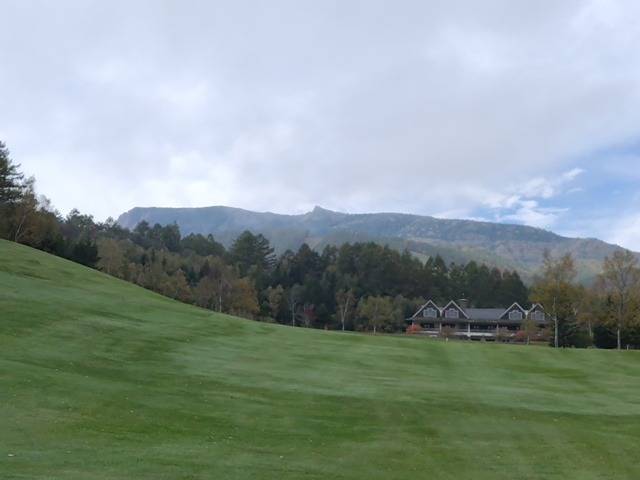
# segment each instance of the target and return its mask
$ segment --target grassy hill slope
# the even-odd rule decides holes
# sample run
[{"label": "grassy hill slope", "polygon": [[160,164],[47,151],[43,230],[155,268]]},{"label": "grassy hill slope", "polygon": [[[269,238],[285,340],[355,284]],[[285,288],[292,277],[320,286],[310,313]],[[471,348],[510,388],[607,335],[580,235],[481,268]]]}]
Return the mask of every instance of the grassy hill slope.
[{"label": "grassy hill slope", "polygon": [[640,440],[640,356],[635,352],[585,351],[443,342],[393,337],[378,337],[290,328],[241,320],[184,305],[61,259],[0,240],[0,477],[4,479],[315,479],[324,478],[347,479],[605,479],[640,478],[637,450]]}]

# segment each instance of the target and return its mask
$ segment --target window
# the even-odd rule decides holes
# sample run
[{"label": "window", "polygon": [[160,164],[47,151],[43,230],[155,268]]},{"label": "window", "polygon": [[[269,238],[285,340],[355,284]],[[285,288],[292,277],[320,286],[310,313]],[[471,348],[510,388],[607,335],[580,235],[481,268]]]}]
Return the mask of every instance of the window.
[{"label": "window", "polygon": [[450,308],[445,311],[445,318],[453,319],[457,319],[459,318],[459,314],[458,310],[453,308]]},{"label": "window", "polygon": [[509,320],[521,320],[523,319],[523,315],[521,311],[517,310],[513,310],[509,312]]},{"label": "window", "polygon": [[532,319],[536,321],[543,321],[545,320],[545,316],[544,312],[537,310],[532,313]]},{"label": "window", "polygon": [[437,312],[434,308],[430,307],[423,309],[423,316],[427,318],[437,318]]}]

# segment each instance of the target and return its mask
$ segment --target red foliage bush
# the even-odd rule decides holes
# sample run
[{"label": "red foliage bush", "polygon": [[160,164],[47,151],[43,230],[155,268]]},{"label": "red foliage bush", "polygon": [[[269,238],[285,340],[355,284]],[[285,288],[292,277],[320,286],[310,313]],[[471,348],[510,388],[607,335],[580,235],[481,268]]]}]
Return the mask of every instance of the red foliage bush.
[{"label": "red foliage bush", "polygon": [[524,330],[520,330],[515,333],[513,339],[515,342],[526,343],[527,339],[527,332],[523,331]]},{"label": "red foliage bush", "polygon": [[413,324],[413,323],[406,328],[406,333],[409,334],[417,334],[421,332],[422,330],[421,326],[417,324]]}]

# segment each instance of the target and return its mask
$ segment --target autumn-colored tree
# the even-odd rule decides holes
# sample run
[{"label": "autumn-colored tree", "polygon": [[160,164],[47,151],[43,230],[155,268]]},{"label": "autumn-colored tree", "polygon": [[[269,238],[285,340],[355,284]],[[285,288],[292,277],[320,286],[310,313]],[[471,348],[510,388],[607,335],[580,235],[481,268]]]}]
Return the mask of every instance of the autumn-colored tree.
[{"label": "autumn-colored tree", "polygon": [[531,341],[531,339],[536,337],[539,332],[539,328],[535,321],[531,318],[527,318],[522,322],[519,333],[521,333],[528,346]]},{"label": "autumn-colored tree", "polygon": [[374,334],[376,334],[377,330],[387,322],[391,321],[394,314],[392,300],[388,297],[382,297],[370,296],[360,300],[358,307],[358,314],[367,320],[369,327],[372,328]]},{"label": "autumn-colored tree", "polygon": [[216,292],[217,284],[213,278],[205,276],[198,283],[194,289],[194,297],[196,305],[212,310],[218,310],[219,298]]},{"label": "autumn-colored tree", "polygon": [[280,312],[282,308],[284,300],[284,288],[280,285],[273,287],[268,287],[266,294],[269,308],[272,318],[276,319],[280,316]]},{"label": "autumn-colored tree", "polygon": [[232,284],[229,308],[229,313],[242,316],[249,318],[254,318],[260,310],[256,291],[252,282],[250,279],[245,277],[245,278],[236,279]]},{"label": "autumn-colored tree", "polygon": [[616,331],[617,347],[620,351],[622,347],[621,337],[623,329],[635,321],[638,314],[638,301],[640,294],[640,269],[638,265],[638,259],[629,250],[616,250],[611,257],[606,257],[603,263],[603,270],[598,280],[598,284],[601,288],[602,293],[609,299],[613,307],[614,327]]},{"label": "autumn-colored tree", "polygon": [[301,317],[303,325],[308,328],[313,326],[313,325],[316,320],[317,316],[314,304],[310,303],[305,303],[302,308],[302,313]]},{"label": "autumn-colored tree", "polygon": [[231,309],[226,305],[231,299],[234,283],[238,277],[233,268],[225,263],[220,257],[207,257],[207,258],[201,269],[203,275],[196,287],[195,296],[199,305],[222,312],[227,312]]},{"label": "autumn-colored tree", "polygon": [[590,342],[593,343],[594,339],[594,327],[599,324],[601,319],[606,316],[606,305],[601,291],[596,282],[593,286],[587,288],[581,285],[577,286],[577,300],[575,305],[576,317],[577,322],[587,332]]},{"label": "autumn-colored tree", "polygon": [[568,320],[575,312],[574,306],[576,298],[576,292],[574,282],[576,271],[574,260],[570,253],[558,258],[553,257],[549,251],[545,251],[541,276],[536,279],[532,291],[532,300],[543,305],[553,323],[554,339],[554,348],[559,348],[559,336],[560,324]]},{"label": "autumn-colored tree", "polygon": [[100,238],[97,243],[99,260],[97,265],[100,270],[110,275],[121,277],[123,272],[123,268],[125,263],[125,251],[121,246],[119,241],[111,238]]},{"label": "autumn-colored tree", "polygon": [[177,300],[189,303],[192,299],[193,295],[183,271],[179,269],[172,275],[169,278],[167,290],[167,295]]}]

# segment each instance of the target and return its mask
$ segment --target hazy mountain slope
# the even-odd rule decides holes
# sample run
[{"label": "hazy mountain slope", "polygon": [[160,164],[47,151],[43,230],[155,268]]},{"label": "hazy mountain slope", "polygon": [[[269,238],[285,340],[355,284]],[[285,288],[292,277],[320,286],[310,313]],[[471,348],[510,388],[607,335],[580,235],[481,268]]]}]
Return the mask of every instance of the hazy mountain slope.
[{"label": "hazy mountain slope", "polygon": [[438,219],[434,217],[393,213],[355,214],[338,213],[317,207],[312,211],[298,216],[255,212],[229,207],[215,206],[202,208],[135,208],[119,216],[118,223],[131,229],[140,221],[164,224],[176,222],[185,234],[193,232],[213,235],[227,245],[241,232],[246,229],[266,235],[279,252],[289,248],[295,249],[304,241],[316,248],[329,244],[371,240],[402,249],[406,248],[423,258],[439,253],[449,261],[466,261],[473,259],[501,267],[518,269],[525,277],[532,275],[539,266],[544,249],[549,249],[553,254],[573,253],[577,259],[581,277],[588,278],[597,273],[603,258],[619,247],[594,239],[567,238],[545,230],[524,226],[462,220]]},{"label": "hazy mountain slope", "polygon": [[288,327],[239,319],[182,304],[77,264],[0,239],[0,476],[1,480],[224,479],[448,480],[572,479],[589,480],[640,478],[637,449],[640,439],[640,357],[639,353],[515,346],[353,334]]}]

